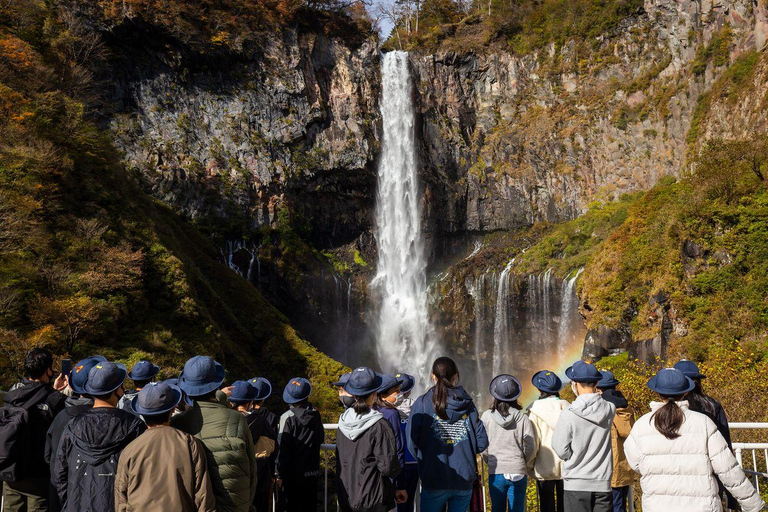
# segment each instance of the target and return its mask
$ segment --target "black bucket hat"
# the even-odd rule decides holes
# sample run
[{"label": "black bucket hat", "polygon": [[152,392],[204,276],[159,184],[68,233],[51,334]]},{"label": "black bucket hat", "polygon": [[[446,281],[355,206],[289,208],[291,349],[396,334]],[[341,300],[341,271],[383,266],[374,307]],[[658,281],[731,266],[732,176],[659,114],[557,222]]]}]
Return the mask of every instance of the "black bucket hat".
[{"label": "black bucket hat", "polygon": [[556,394],[562,389],[563,385],[562,381],[555,372],[548,370],[542,370],[534,374],[531,381],[534,387],[545,393],[552,394]]},{"label": "black bucket hat", "polygon": [[682,395],[692,390],[696,386],[692,379],[679,370],[674,368],[666,368],[659,371],[655,376],[651,377],[647,383],[648,388],[664,396],[675,396]]},{"label": "black bucket hat", "polygon": [[602,378],[602,373],[591,363],[584,361],[576,361],[573,365],[565,370],[566,377],[567,377],[572,381],[580,383],[598,383]]},{"label": "black bucket hat", "polygon": [[518,399],[522,391],[520,382],[513,376],[508,374],[500,374],[491,381],[489,388],[490,394],[496,399],[503,402],[512,402]]},{"label": "black bucket hat", "polygon": [[359,367],[352,372],[348,381],[344,386],[344,390],[352,396],[367,396],[379,390],[383,381],[382,376],[370,368],[364,367]]}]

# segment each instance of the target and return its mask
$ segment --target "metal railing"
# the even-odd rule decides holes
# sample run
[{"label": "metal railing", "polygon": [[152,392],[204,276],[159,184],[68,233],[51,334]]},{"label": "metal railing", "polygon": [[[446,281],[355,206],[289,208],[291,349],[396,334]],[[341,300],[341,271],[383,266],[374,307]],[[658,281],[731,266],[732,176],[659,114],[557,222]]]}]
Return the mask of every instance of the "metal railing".
[{"label": "metal railing", "polygon": [[[768,443],[733,443],[733,450],[738,462],[752,481],[759,494],[760,490],[759,478],[768,478]],[[336,444],[322,444],[324,460],[324,512],[328,512],[329,480],[329,452],[336,450]],[[728,427],[732,430],[768,429],[768,423],[731,422]],[[481,463],[481,473],[484,505],[487,510],[485,486],[485,468]],[[751,451],[751,457],[746,458],[752,462],[751,469],[744,467],[744,455],[745,451]],[[338,423],[323,424],[326,431],[338,431]],[[629,505],[630,512],[634,511],[633,494],[630,486]],[[757,454],[762,449],[762,465],[767,471],[759,471],[761,459]],[[338,500],[336,500],[336,510],[339,510]]]}]

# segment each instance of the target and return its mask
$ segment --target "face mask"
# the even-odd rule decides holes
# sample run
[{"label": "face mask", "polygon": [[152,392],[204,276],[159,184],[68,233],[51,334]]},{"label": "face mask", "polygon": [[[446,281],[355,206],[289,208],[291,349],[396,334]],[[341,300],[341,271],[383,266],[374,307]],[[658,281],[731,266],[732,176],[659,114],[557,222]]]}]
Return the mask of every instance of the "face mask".
[{"label": "face mask", "polygon": [[394,404],[397,407],[401,405],[404,401],[405,400],[405,396],[404,393],[398,393],[395,401]]},{"label": "face mask", "polygon": [[578,389],[577,391],[576,383],[572,381],[571,384],[571,388],[573,392],[576,396],[579,396]]},{"label": "face mask", "polygon": [[355,397],[353,396],[344,395],[339,397],[339,399],[342,404],[345,408],[349,408],[353,406],[355,402]]}]

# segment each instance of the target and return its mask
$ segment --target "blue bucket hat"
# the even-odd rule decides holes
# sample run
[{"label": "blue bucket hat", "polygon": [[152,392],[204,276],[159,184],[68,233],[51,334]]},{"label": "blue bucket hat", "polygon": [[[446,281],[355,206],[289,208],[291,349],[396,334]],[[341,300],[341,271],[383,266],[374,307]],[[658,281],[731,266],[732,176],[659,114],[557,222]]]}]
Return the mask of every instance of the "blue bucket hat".
[{"label": "blue bucket hat", "polygon": [[489,388],[490,394],[496,399],[503,402],[513,402],[521,395],[521,383],[513,376],[508,374],[500,374],[491,381]]},{"label": "blue bucket hat", "polygon": [[179,378],[179,387],[188,395],[192,397],[205,395],[218,389],[224,381],[226,372],[222,365],[209,356],[194,356],[187,361]]},{"label": "blue bucket hat", "polygon": [[339,380],[331,384],[335,387],[342,387],[348,382],[350,375],[351,377],[351,371],[350,373],[346,373],[340,376]]},{"label": "blue bucket hat", "polygon": [[679,370],[674,368],[667,368],[659,371],[655,376],[651,377],[647,383],[648,388],[662,395],[669,396],[675,396],[684,394],[692,390],[696,386],[692,379]]},{"label": "blue bucket hat", "polygon": [[235,403],[245,403],[253,401],[257,394],[257,390],[247,381],[242,380],[236,381],[232,384],[232,392],[228,399],[228,401]]},{"label": "blue bucket hat", "polygon": [[415,378],[409,374],[403,373],[396,373],[395,377],[402,380],[401,389],[401,393],[408,393],[414,388],[415,384]]},{"label": "blue bucket hat", "polygon": [[262,401],[267,399],[271,395],[272,391],[272,386],[270,382],[265,378],[261,377],[256,377],[248,380],[249,384],[256,389],[257,393],[254,399],[256,401]]},{"label": "blue bucket hat", "polygon": [[291,379],[285,387],[283,393],[283,399],[286,403],[291,404],[297,403],[307,399],[311,393],[311,383],[305,378],[296,377],[296,378]]},{"label": "blue bucket hat", "polygon": [[382,392],[387,391],[401,384],[402,386],[403,380],[394,375],[388,374],[382,374],[382,382],[378,389],[378,392]]},{"label": "blue bucket hat", "polygon": [[159,367],[146,360],[141,360],[134,365],[128,375],[131,380],[145,381],[154,378],[159,373],[160,369]]},{"label": "blue bucket hat", "polygon": [[127,371],[125,366],[119,363],[105,362],[98,362],[90,371],[86,382],[84,388],[86,392],[91,395],[106,395],[118,389],[124,382],[127,376]]},{"label": "blue bucket hat", "polygon": [[683,374],[692,379],[703,379],[707,377],[700,373],[698,366],[692,361],[687,360],[683,359],[674,365],[674,368],[682,372]]},{"label": "blue bucket hat", "polygon": [[572,381],[580,383],[598,383],[602,378],[602,373],[591,363],[584,361],[576,361],[573,365],[565,370],[566,377],[567,377]]},{"label": "blue bucket hat", "polygon": [[562,381],[556,373],[549,370],[542,370],[534,374],[531,381],[534,387],[545,393],[552,394],[556,394],[562,389],[563,385]]},{"label": "blue bucket hat", "polygon": [[133,411],[140,415],[151,416],[166,413],[178,406],[182,399],[183,395],[182,391],[176,386],[171,385],[164,381],[159,383],[151,383],[140,391],[131,401],[131,407]]},{"label": "blue bucket hat", "polygon": [[[177,378],[172,378],[162,381],[172,386],[174,386],[178,387],[179,379]],[[190,406],[190,407],[194,405],[194,402],[182,391],[183,398],[186,404]]]},{"label": "blue bucket hat", "polygon": [[383,379],[381,375],[369,368],[365,367],[359,367],[353,371],[348,381],[344,386],[344,390],[352,396],[366,396],[379,390],[382,384]]},{"label": "blue bucket hat", "polygon": [[607,370],[600,370],[600,372],[603,376],[601,380],[598,382],[597,387],[600,389],[609,389],[614,388],[620,384],[620,381],[617,380],[612,372]]},{"label": "blue bucket hat", "polygon": [[86,384],[90,370],[99,363],[108,362],[105,357],[98,355],[94,355],[77,362],[70,373],[69,378],[69,384],[74,392],[81,395],[86,393],[84,386]]}]

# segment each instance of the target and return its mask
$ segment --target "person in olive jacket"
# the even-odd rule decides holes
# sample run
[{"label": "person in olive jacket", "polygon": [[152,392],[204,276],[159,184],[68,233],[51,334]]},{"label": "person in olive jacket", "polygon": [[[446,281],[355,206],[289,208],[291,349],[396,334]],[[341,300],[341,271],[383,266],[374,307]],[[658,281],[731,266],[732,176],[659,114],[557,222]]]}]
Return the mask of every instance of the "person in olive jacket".
[{"label": "person in olive jacket", "polygon": [[[339,462],[339,477],[336,483],[340,509],[346,512],[386,512],[395,508],[395,486],[392,479],[400,473],[401,469],[394,432],[381,412],[370,408],[376,400],[377,391],[382,385],[382,377],[369,368],[357,368],[344,385],[344,390],[355,398],[355,403],[339,417],[339,433],[336,437],[336,458]],[[404,494],[400,501],[405,501]]]},{"label": "person in olive jacket", "polygon": [[196,356],[188,360],[179,379],[179,386],[194,402],[193,407],[184,413],[173,417],[171,421],[172,426],[201,440],[204,444],[217,512],[248,512],[252,505],[257,486],[257,468],[254,445],[245,417],[217,400],[216,393],[226,377],[224,368],[210,357],[204,356]]}]

